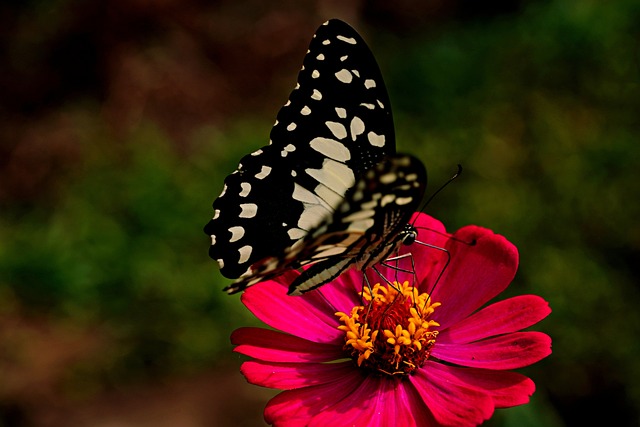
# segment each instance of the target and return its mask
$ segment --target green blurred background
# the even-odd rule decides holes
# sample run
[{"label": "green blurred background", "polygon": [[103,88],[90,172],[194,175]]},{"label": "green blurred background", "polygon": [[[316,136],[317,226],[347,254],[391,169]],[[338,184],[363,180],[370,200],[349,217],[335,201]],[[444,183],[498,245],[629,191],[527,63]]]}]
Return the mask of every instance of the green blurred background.
[{"label": "green blurred background", "polygon": [[554,313],[536,327],[553,337],[553,355],[524,371],[538,386],[530,405],[497,412],[488,426],[570,426],[599,425],[640,426],[640,323],[638,283],[640,236],[638,192],[640,182],[640,1],[499,1],[443,0],[262,2],[255,0],[3,1],[0,12],[0,426],[263,426],[261,412],[272,392],[246,384],[238,370],[241,359],[230,352],[229,334],[237,327],[256,323],[237,298],[220,292],[227,282],[207,255],[208,239],[201,230],[212,214],[211,203],[241,156],[267,143],[271,124],[292,88],[311,36],[320,23],[333,16],[349,21],[365,37],[381,65],[394,108],[399,150],[415,153],[428,167],[432,192],[462,164],[464,174],[436,198],[427,209],[450,229],[476,223],[504,235],[518,246],[521,256],[520,270],[507,295],[535,293],[549,301]]}]

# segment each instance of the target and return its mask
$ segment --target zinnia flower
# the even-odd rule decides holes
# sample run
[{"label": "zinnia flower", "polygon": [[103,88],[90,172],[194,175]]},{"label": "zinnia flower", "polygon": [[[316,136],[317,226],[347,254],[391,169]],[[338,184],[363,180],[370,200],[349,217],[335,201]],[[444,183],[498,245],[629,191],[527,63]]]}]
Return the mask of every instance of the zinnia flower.
[{"label": "zinnia flower", "polygon": [[[352,269],[333,282],[300,297],[286,296],[288,285],[299,273],[293,272],[248,288],[242,296],[242,301],[253,314],[276,330],[250,327],[236,329],[231,338],[237,352],[254,358],[242,364],[241,371],[250,383],[283,391],[268,402],[264,414],[267,423],[280,426],[474,426],[490,418],[495,409],[527,403],[535,388],[534,381],[512,370],[533,364],[550,354],[551,339],[542,332],[523,331],[547,316],[551,310],[543,299],[534,295],[522,295],[481,307],[505,289],[513,279],[518,265],[518,250],[503,237],[483,228],[469,225],[448,236],[440,222],[424,214],[415,215],[420,240],[445,249],[449,253],[415,243],[402,251],[411,252],[415,267],[415,277],[406,267],[400,270],[379,266],[380,271],[392,284],[378,278],[370,289],[363,284],[363,273]],[[368,274],[371,280],[379,276]]]}]

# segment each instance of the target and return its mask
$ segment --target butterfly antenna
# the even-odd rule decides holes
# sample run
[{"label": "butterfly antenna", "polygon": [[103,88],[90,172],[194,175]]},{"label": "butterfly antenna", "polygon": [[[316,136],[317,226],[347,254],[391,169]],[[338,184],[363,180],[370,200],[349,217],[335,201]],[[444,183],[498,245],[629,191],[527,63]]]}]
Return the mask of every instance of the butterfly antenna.
[{"label": "butterfly antenna", "polygon": [[455,174],[454,174],[443,184],[430,196],[429,197],[422,206],[419,211],[424,212],[426,208],[435,197],[438,194],[448,185],[452,182],[457,178],[459,177],[462,172],[462,166],[458,163],[458,168]]}]

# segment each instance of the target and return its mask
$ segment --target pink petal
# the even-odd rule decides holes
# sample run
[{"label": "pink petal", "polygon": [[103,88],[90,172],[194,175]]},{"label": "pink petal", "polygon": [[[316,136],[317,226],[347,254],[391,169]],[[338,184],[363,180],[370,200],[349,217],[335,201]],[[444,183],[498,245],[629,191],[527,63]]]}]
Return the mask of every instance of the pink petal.
[{"label": "pink petal", "polygon": [[431,216],[422,212],[414,212],[411,218],[411,222],[420,234],[422,228],[428,231],[434,231],[443,234],[447,232],[442,222]]},{"label": "pink petal", "polygon": [[281,362],[323,362],[336,360],[344,357],[341,346],[313,342],[276,331],[261,328],[249,327],[243,327],[234,331],[231,336],[231,343],[237,346],[233,351],[252,357],[266,361]]},{"label": "pink petal", "polygon": [[493,414],[494,406],[491,396],[474,386],[465,383],[459,380],[450,372],[451,368],[442,364],[428,361],[415,375],[409,377],[410,382],[426,403],[435,418],[439,423],[450,426],[475,426],[487,419]]},{"label": "pink petal", "polygon": [[369,376],[346,398],[324,410],[313,418],[309,425],[319,427],[340,425],[349,426],[376,427],[398,426],[407,427],[435,426],[436,424],[427,407],[412,387],[407,390],[406,383],[395,378]]},{"label": "pink petal", "polygon": [[[467,317],[481,306],[504,290],[511,282],[516,272],[518,263],[518,253],[516,248],[502,236],[495,234],[489,230],[475,226],[467,226],[454,233],[453,238],[448,241],[446,247],[450,254],[450,263],[446,268],[433,293],[433,300],[441,302],[442,306],[437,309],[436,319],[444,329]],[[434,283],[422,283],[422,290],[429,289]],[[434,267],[437,269],[444,268],[444,265]],[[429,279],[435,279],[434,274]]]},{"label": "pink petal", "polygon": [[437,425],[431,413],[422,399],[412,386],[408,385],[405,381],[393,378],[389,379],[387,378],[380,382],[380,396],[386,396],[386,399],[378,399],[377,408],[372,417],[378,421],[376,425],[382,427],[393,426],[420,427]]},{"label": "pink petal", "polygon": [[[311,418],[344,399],[349,397],[352,392],[359,387],[360,383],[365,379],[361,370],[352,369],[335,382],[282,392],[268,402],[264,412],[266,422],[278,426],[308,425]],[[306,421],[300,425],[300,420]]]},{"label": "pink petal", "polygon": [[388,389],[381,387],[384,380],[379,377],[368,376],[360,383],[358,388],[354,389],[348,396],[314,416],[309,424],[309,427],[322,427],[339,425],[350,426],[370,426],[374,427],[379,426],[380,418],[379,414],[376,414],[376,410],[380,409],[395,412],[395,408],[388,406],[381,408],[378,405],[380,400],[383,402],[390,397]]},{"label": "pink petal", "polygon": [[331,313],[342,312],[349,313],[354,306],[362,304],[358,293],[361,292],[363,276],[362,273],[354,268],[351,268],[344,273],[332,282],[322,286],[317,290],[311,292],[318,293],[324,300],[325,305],[323,309]]},{"label": "pink petal", "polygon": [[[401,253],[411,253],[415,266],[418,283],[427,285],[420,288],[424,292],[429,292],[430,288],[427,284],[434,283],[442,270],[446,259],[446,252],[441,249],[445,248],[450,239],[449,235],[441,222],[428,215],[419,213],[413,215],[414,227],[418,230],[418,235],[415,243],[411,245],[401,247]],[[408,264],[404,264],[405,268],[410,268]]]},{"label": "pink petal", "polygon": [[396,403],[401,410],[397,411],[397,424],[390,420],[384,425],[389,426],[393,425],[404,426],[402,425],[420,427],[439,426],[430,410],[425,402],[417,391],[414,386],[407,382],[403,382],[401,387],[396,388]]},{"label": "pink petal", "polygon": [[241,300],[254,315],[269,326],[299,337],[316,342],[342,344],[345,334],[337,329],[339,325],[338,319],[332,311],[326,309],[326,301],[319,292],[311,292],[302,296],[290,296],[286,294],[288,287],[276,281],[265,281],[249,287],[242,295]]},{"label": "pink petal", "polygon": [[551,353],[551,341],[548,335],[538,332],[518,332],[466,344],[442,344],[438,341],[431,352],[432,356],[448,362],[464,366],[503,370],[520,368],[537,362]]},{"label": "pink petal", "polygon": [[470,368],[449,367],[449,371],[459,380],[472,386],[485,390],[493,399],[495,406],[499,408],[503,408],[515,406],[528,403],[530,396],[535,392],[535,385],[532,380],[521,374],[510,371],[499,371],[482,369]]},{"label": "pink petal", "polygon": [[551,311],[547,302],[539,296],[531,295],[522,295],[492,304],[449,328],[439,332],[438,343],[467,343],[480,340],[488,337],[508,333],[515,332],[533,325],[546,317]]},{"label": "pink petal", "polygon": [[265,387],[286,390],[294,389],[329,383],[338,381],[355,369],[351,361],[339,363],[268,363],[256,361],[247,361],[242,364],[241,371],[249,383]]}]

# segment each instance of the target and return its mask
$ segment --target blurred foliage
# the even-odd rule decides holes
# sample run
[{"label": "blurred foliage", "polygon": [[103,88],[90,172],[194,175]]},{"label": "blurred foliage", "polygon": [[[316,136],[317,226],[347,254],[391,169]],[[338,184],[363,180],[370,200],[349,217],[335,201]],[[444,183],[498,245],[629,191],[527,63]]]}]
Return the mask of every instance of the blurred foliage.
[{"label": "blurred foliage", "polygon": [[[614,416],[622,427],[640,424],[640,342],[638,271],[640,247],[640,119],[640,2],[621,0],[614,4],[589,0],[580,2],[558,1],[531,2],[518,13],[471,19],[445,21],[403,32],[385,32],[366,25],[359,26],[381,64],[393,103],[399,151],[409,151],[423,159],[429,170],[431,191],[441,186],[461,163],[465,171],[426,208],[452,230],[472,222],[492,229],[516,243],[521,253],[520,271],[508,294],[535,293],[549,301],[554,313],[537,327],[553,336],[554,354],[526,371],[539,387],[530,405],[500,412],[487,424],[496,426],[609,424]],[[239,114],[223,126],[202,122],[177,143],[160,122],[146,116],[121,135],[106,124],[99,105],[82,98],[58,109],[73,145],[71,167],[59,172],[56,185],[36,197],[3,203],[0,224],[0,316],[26,316],[66,322],[95,331],[105,341],[97,354],[70,367],[64,387],[73,396],[82,387],[96,392],[114,385],[199,371],[230,352],[229,334],[235,327],[255,323],[237,299],[219,291],[226,283],[207,256],[208,239],[201,230],[212,214],[210,205],[242,155],[264,145],[283,92],[274,100],[271,115]]]}]

